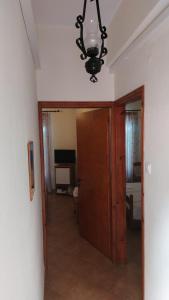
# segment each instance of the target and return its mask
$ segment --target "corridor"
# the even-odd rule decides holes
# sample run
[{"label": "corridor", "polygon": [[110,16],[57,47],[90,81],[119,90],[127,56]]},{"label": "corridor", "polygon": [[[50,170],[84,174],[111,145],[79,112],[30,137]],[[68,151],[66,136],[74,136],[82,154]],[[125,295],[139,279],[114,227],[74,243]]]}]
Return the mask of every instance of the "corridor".
[{"label": "corridor", "polygon": [[139,251],[138,235],[136,234],[132,236],[130,243],[131,250],[128,264],[119,266],[113,265],[111,261],[106,258],[86,241],[80,237],[75,217],[73,213],[73,202],[71,197],[52,194],[49,196],[48,207],[48,221],[47,232],[48,240],[47,244],[48,258],[48,268],[46,276],[45,296],[45,300],[130,300],[141,300],[140,272],[140,268],[138,267],[140,258]]}]

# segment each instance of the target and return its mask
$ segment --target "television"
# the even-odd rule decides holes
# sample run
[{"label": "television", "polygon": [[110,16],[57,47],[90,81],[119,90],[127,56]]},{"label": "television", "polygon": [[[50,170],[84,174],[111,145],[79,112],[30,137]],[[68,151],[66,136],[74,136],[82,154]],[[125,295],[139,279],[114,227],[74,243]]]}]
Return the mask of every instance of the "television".
[{"label": "television", "polygon": [[55,164],[74,164],[76,161],[76,154],[75,150],[55,149],[54,152],[54,158]]}]

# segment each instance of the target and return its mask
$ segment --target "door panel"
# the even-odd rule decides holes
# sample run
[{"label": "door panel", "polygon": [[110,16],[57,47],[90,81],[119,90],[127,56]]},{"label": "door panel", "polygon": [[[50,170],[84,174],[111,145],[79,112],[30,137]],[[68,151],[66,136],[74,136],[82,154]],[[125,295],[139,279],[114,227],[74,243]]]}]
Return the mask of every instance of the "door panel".
[{"label": "door panel", "polygon": [[81,235],[85,238],[106,256],[111,257],[111,235],[110,224],[111,220],[110,197],[110,133],[109,129],[110,123],[109,109],[101,109],[98,110],[82,113],[78,116],[77,125],[78,164],[78,175],[80,184],[79,189],[79,222]]},{"label": "door panel", "polygon": [[125,169],[125,112],[124,114],[125,109],[124,105],[114,105],[114,115],[115,137],[114,141],[115,159],[115,176],[114,181],[116,181],[116,190],[115,194],[116,210],[116,261],[122,263],[126,261],[127,257],[126,258],[127,253],[126,248],[126,198],[125,200],[126,194],[126,182],[125,178],[126,174]]}]

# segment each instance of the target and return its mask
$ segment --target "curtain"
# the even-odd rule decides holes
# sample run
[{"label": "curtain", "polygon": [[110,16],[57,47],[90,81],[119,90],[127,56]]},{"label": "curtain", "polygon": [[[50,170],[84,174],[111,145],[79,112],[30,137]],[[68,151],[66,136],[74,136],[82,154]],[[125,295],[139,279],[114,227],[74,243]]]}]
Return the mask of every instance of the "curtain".
[{"label": "curtain", "polygon": [[141,161],[141,113],[139,112],[126,112],[126,124],[125,128],[126,132],[126,178],[127,182],[133,182],[134,180],[134,163],[137,163]]},{"label": "curtain", "polygon": [[51,173],[51,165],[50,161],[51,157],[51,130],[50,113],[44,113],[42,114],[43,126],[43,138],[44,152],[44,156],[45,174],[45,180],[47,191],[47,192],[51,192],[52,190]]}]

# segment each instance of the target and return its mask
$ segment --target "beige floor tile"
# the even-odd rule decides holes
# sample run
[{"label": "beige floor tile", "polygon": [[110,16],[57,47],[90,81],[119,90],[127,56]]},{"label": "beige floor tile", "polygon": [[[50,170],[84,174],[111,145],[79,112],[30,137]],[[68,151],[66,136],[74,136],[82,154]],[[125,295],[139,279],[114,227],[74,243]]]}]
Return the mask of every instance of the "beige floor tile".
[{"label": "beige floor tile", "polygon": [[73,213],[73,203],[71,197],[61,196],[57,196],[54,194],[49,196],[48,207],[47,243],[48,255],[48,270],[46,275],[45,300],[131,300],[141,300],[140,244],[139,241],[140,237],[138,232],[129,233],[129,257],[127,265],[119,266],[115,265],[87,242],[80,237],[78,228],[75,217]]}]

